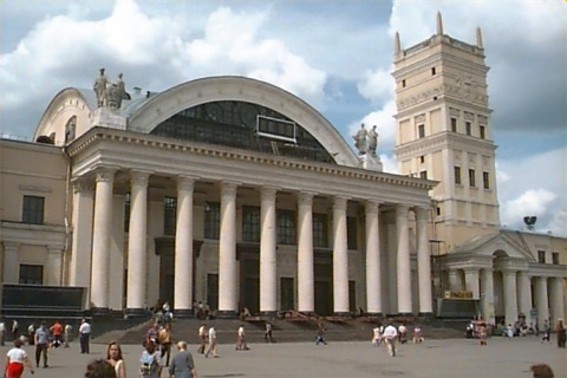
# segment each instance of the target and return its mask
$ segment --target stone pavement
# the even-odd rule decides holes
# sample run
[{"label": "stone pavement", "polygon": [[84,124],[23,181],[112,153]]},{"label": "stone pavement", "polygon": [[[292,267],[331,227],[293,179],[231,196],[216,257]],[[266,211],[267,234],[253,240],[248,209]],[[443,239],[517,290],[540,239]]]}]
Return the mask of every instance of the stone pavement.
[{"label": "stone pavement", "polygon": [[[491,338],[487,347],[480,347],[476,340],[459,339],[443,340],[428,340],[422,345],[404,345],[399,348],[398,356],[391,358],[383,347],[372,347],[369,342],[331,342],[326,346],[316,346],[312,343],[252,344],[250,351],[237,352],[232,345],[223,345],[219,347],[220,358],[207,358],[195,353],[197,346],[191,344],[190,349],[194,355],[200,378],[241,377],[253,378],[274,377],[312,378],[321,377],[370,377],[435,378],[453,377],[466,378],[511,378],[532,377],[528,367],[535,363],[547,363],[554,369],[555,377],[567,377],[567,353],[565,349],[560,349],[553,343],[540,344],[539,339],[532,337],[523,339]],[[59,349],[52,352],[48,368],[38,368],[34,377],[41,378],[53,378],[82,377],[85,367],[90,360],[104,357],[105,345],[91,344],[91,355],[79,354],[78,343],[73,343],[70,349]],[[137,377],[138,359],[142,349],[139,345],[124,345],[123,349],[129,378]],[[33,359],[33,347],[25,346],[27,353]],[[0,348],[0,353],[5,356],[9,345]],[[165,371],[161,377],[170,377]],[[25,378],[32,376],[26,371]]]}]

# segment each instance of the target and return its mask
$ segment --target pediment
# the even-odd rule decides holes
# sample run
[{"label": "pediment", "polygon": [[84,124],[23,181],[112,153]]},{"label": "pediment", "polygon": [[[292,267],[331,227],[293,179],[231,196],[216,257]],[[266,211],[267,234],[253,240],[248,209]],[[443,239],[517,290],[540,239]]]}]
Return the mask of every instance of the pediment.
[{"label": "pediment", "polygon": [[530,251],[526,243],[524,242],[521,234],[516,235],[501,231],[495,234],[479,236],[472,238],[461,245],[455,250],[455,254],[465,254],[481,256],[490,256],[505,257],[517,259],[522,259],[530,261],[535,261],[534,257]]}]

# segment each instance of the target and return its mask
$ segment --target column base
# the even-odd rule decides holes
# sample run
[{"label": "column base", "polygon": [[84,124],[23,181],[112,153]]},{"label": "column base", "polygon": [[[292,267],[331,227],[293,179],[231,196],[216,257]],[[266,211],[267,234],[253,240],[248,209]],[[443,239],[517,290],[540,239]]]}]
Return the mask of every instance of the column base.
[{"label": "column base", "polygon": [[413,313],[409,312],[399,312],[401,313],[387,314],[388,319],[389,318],[396,317],[413,317],[414,315]]},{"label": "column base", "polygon": [[100,317],[109,316],[110,314],[110,309],[107,307],[91,307],[90,310],[89,310],[92,316]]},{"label": "column base", "polygon": [[263,311],[259,314],[263,317],[269,318],[273,318],[277,317],[277,311]]},{"label": "column base", "polygon": [[352,317],[350,316],[352,315],[348,312],[334,312],[333,315],[333,316],[337,317],[348,318]]},{"label": "column base", "polygon": [[370,312],[366,313],[362,316],[373,317],[380,318],[384,317],[383,313],[379,312]]},{"label": "column base", "polygon": [[417,314],[419,315],[417,316],[422,317],[427,319],[431,319],[434,318],[434,314],[431,312],[421,312]]},{"label": "column base", "polygon": [[224,311],[219,310],[217,313],[216,317],[219,319],[236,319],[238,318],[238,314],[236,311],[232,310],[222,310]]},{"label": "column base", "polygon": [[186,319],[191,318],[195,318],[195,314],[194,314],[192,309],[176,309],[173,311],[174,317],[175,318]]},{"label": "column base", "polygon": [[145,309],[141,308],[126,308],[124,312],[127,318],[143,318],[148,317],[148,313]]}]

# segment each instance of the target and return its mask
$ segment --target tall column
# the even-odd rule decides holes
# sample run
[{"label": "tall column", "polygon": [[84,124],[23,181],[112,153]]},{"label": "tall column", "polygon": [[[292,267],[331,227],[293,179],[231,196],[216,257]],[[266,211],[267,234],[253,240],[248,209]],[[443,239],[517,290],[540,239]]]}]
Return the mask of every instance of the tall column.
[{"label": "tall column", "polygon": [[482,281],[482,286],[483,290],[482,297],[482,313],[483,319],[491,324],[495,324],[494,303],[494,293],[493,272],[493,268],[483,268],[481,277]]},{"label": "tall column", "polygon": [[62,246],[48,246],[48,259],[46,272],[47,274],[47,285],[54,286],[62,286],[62,266],[63,250]]},{"label": "tall column", "polygon": [[552,324],[556,324],[558,319],[565,319],[564,312],[564,298],[562,280],[564,280],[560,277],[552,277],[551,280],[551,298],[552,316]]},{"label": "tall column", "polygon": [[549,319],[549,305],[547,283],[547,277],[535,277],[535,302],[538,314],[538,323],[540,330],[543,330],[544,321]]},{"label": "tall column", "polygon": [[263,187],[261,190],[261,233],[260,256],[260,312],[271,315],[277,313],[277,265],[276,242],[276,188]]},{"label": "tall column", "polygon": [[519,271],[517,276],[518,282],[518,291],[519,311],[525,315],[528,323],[530,322],[530,315],[532,304],[531,281],[527,271]]},{"label": "tall column", "polygon": [[194,177],[179,176],[177,179],[177,213],[175,245],[174,298],[174,310],[177,317],[188,317],[192,314],[193,272],[193,198],[195,179]]},{"label": "tall column", "polygon": [[126,296],[127,300],[126,311],[132,315],[143,314],[144,310],[146,283],[146,263],[147,259],[146,252],[147,228],[147,196],[149,176],[147,172],[132,171],[130,174],[130,182],[131,186],[130,195],[130,210],[128,252],[128,265],[127,292]]},{"label": "tall column", "polygon": [[408,206],[404,205],[397,205],[396,210],[397,247],[397,287],[398,309],[398,314],[412,314],[411,281],[410,250],[409,239],[408,216]]},{"label": "tall column", "polygon": [[365,206],[366,226],[366,284],[367,306],[367,313],[374,315],[381,315],[383,311],[382,306],[381,264],[380,257],[379,209],[379,202],[367,201]]},{"label": "tall column", "polygon": [[299,229],[298,241],[298,311],[309,313],[314,312],[314,268],[313,245],[312,205],[313,201],[313,194],[301,192],[298,199],[298,231]]},{"label": "tall column", "polygon": [[448,273],[449,277],[449,282],[450,290],[453,291],[460,291],[463,289],[462,280],[458,269],[455,269],[451,268]]},{"label": "tall column", "polygon": [[19,243],[7,242],[3,242],[4,253],[3,268],[3,282],[6,283],[17,284],[19,281],[19,262],[18,253]]},{"label": "tall column", "polygon": [[[69,282],[71,286],[90,287],[91,257],[92,238],[93,202],[93,187],[91,183],[81,180],[75,180],[73,183],[73,197],[72,220],[71,219],[73,237],[72,238],[72,249],[70,265],[70,280]],[[87,292],[87,298],[91,297]]]},{"label": "tall column", "polygon": [[103,312],[108,311],[109,287],[109,260],[110,238],[112,223],[112,202],[114,177],[115,171],[110,169],[99,169],[96,174],[95,206],[94,217],[92,252],[91,291],[91,300],[95,313],[98,309]]},{"label": "tall column", "polygon": [[237,184],[230,182],[223,182],[221,185],[221,210],[219,250],[219,311],[225,316],[230,317],[236,315],[238,302],[236,284],[237,286],[236,243],[236,200]]},{"label": "tall column", "polygon": [[429,316],[433,315],[432,302],[431,264],[431,262],[427,229],[427,210],[424,208],[415,208],[416,217],[417,239],[418,285],[419,297],[419,314]]},{"label": "tall column", "polygon": [[346,215],[347,205],[347,198],[339,196],[335,196],[333,206],[333,287],[334,309],[335,314],[340,315],[349,315],[349,294],[348,271],[348,255]]},{"label": "tall column", "polygon": [[516,276],[516,271],[510,270],[502,270],[503,280],[504,294],[505,316],[505,320],[507,324],[513,324],[517,321],[518,315],[517,309],[518,307],[517,299]]},{"label": "tall column", "polygon": [[479,275],[479,269],[475,268],[467,268],[464,270],[465,274],[465,278],[466,290],[472,292],[473,299],[477,300],[480,298]]}]

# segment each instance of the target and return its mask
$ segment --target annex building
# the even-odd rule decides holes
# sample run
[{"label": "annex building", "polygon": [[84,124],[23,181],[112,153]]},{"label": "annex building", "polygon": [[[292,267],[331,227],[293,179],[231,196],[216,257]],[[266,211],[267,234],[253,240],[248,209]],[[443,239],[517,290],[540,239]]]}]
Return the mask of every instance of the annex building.
[{"label": "annex building", "polygon": [[158,301],[169,301],[178,317],[190,314],[195,301],[205,302],[220,315],[233,316],[246,306],[253,313],[271,314],[290,309],[308,313],[346,315],[360,308],[371,315],[437,314],[437,298],[466,290],[487,319],[516,319],[521,312],[540,318],[564,318],[566,302],[567,240],[548,235],[500,230],[495,175],[495,150],[490,121],[483,47],[479,30],[476,45],[470,45],[443,34],[440,16],[436,36],[405,50],[396,37],[395,65],[398,135],[396,153],[401,175],[384,173],[370,138],[355,153],[331,123],[305,101],[276,86],[249,78],[229,76],[203,78],[180,84],[159,93],[125,93],[123,82],[110,83],[102,71],[93,89],[65,88],[55,96],[46,109],[31,142],[0,139],[0,207],[1,277],[3,283],[86,288],[85,308],[102,313],[111,310],[137,314]]}]

